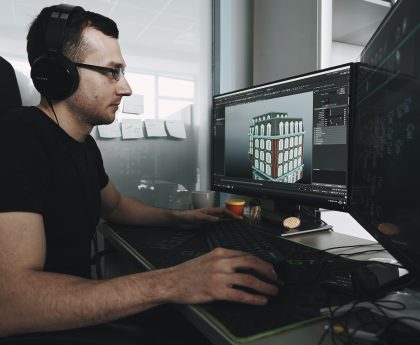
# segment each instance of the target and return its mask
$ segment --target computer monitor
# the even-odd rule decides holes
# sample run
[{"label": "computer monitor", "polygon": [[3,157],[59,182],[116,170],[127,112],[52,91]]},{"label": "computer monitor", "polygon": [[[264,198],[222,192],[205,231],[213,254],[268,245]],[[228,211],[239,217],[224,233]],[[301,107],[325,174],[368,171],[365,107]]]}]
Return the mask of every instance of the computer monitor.
[{"label": "computer monitor", "polygon": [[277,201],[341,210],[345,210],[348,203],[349,191],[349,133],[352,109],[354,64],[346,64],[335,67],[215,96],[213,100],[212,135],[212,189],[219,191]]},{"label": "computer monitor", "polygon": [[354,167],[351,178],[353,187],[349,213],[368,231],[398,260],[416,277],[420,279],[420,92],[420,4],[418,0],[399,0],[390,11],[370,41],[362,52],[359,77],[357,83],[357,93],[353,132],[353,161]]}]

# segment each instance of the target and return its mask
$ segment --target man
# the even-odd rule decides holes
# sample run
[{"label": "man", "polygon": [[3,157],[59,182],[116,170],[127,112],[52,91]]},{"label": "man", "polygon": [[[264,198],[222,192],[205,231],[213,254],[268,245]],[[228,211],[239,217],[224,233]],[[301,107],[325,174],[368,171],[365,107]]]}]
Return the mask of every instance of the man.
[{"label": "man", "polygon": [[[154,208],[120,194],[105,173],[100,153],[90,133],[95,125],[112,123],[122,97],[131,95],[131,89],[124,76],[125,63],[118,43],[118,29],[113,21],[96,13],[53,6],[42,10],[31,26],[28,35],[27,49],[34,82],[43,95],[38,107],[23,107],[6,114],[1,121],[0,145],[2,164],[0,175],[0,337],[24,333],[77,329],[105,323],[168,303],[203,303],[218,300],[227,300],[258,305],[266,304],[268,296],[277,294],[277,287],[248,274],[238,273],[237,269],[247,269],[256,271],[274,282],[277,277],[271,265],[245,253],[230,250],[218,249],[188,262],[174,267],[98,281],[89,278],[90,240],[100,217],[113,222],[136,225],[165,225],[191,228],[206,222],[217,222],[220,216],[233,216],[224,209],[214,208],[180,212]],[[56,93],[61,84],[54,88],[42,86],[45,79],[38,70],[57,63],[56,58],[76,66],[75,81],[64,94]],[[54,47],[50,34],[57,13],[69,15],[59,47]],[[232,287],[236,285],[252,288],[259,293],[253,294]]]}]

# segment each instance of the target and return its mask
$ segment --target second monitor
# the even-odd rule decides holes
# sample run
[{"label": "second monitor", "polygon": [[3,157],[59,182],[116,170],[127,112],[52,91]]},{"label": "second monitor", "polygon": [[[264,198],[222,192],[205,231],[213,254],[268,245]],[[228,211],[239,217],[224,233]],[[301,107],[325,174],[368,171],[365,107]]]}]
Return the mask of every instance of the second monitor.
[{"label": "second monitor", "polygon": [[345,210],[349,199],[349,132],[353,93],[354,67],[352,63],[332,68],[245,89],[215,96],[213,100],[212,137],[212,186],[214,190],[279,201],[293,201],[299,204],[334,209]]}]

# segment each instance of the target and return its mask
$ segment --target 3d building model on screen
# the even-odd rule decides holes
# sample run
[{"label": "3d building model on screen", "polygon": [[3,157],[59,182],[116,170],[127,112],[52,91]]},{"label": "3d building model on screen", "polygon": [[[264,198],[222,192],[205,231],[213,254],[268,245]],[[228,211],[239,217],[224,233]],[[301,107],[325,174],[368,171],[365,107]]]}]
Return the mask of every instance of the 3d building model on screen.
[{"label": "3d building model on screen", "polygon": [[252,167],[253,179],[293,183],[299,180],[303,177],[303,155],[304,131],[302,118],[289,118],[287,113],[271,112],[253,117],[252,122],[249,128],[249,158],[252,162]]}]

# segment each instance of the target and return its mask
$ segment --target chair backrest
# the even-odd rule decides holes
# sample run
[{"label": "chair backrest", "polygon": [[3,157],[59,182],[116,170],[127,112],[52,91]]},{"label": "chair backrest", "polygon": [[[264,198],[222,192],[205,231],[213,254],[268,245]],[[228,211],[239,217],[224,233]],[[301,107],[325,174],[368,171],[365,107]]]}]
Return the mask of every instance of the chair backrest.
[{"label": "chair backrest", "polygon": [[17,81],[16,75],[13,67],[10,63],[0,56],[0,116],[7,111],[14,108],[18,107],[22,105],[22,101],[20,92]]}]

